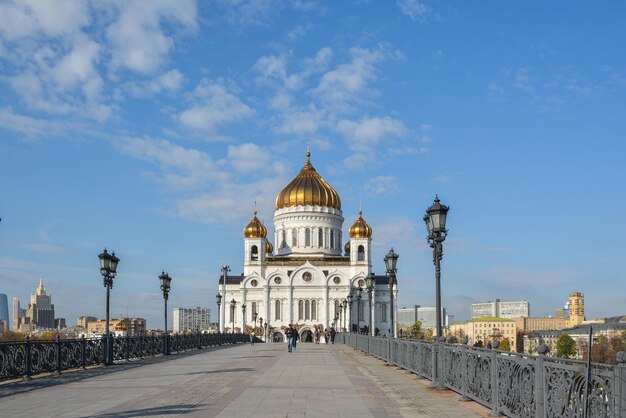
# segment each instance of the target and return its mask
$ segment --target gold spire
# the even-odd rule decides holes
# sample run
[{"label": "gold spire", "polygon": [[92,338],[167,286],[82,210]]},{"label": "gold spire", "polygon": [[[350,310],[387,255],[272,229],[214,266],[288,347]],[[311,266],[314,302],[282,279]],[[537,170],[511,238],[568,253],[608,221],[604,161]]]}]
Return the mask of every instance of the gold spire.
[{"label": "gold spire", "polygon": [[267,235],[267,229],[263,224],[257,217],[257,212],[255,208],[253,218],[250,222],[244,229],[244,234],[245,238],[265,238]]},{"label": "gold spire", "polygon": [[341,201],[338,194],[317,172],[310,161],[310,148],[307,146],[307,160],[300,172],[277,196],[275,209],[298,206],[323,206],[341,209]]},{"label": "gold spire", "polygon": [[362,217],[362,212],[360,209],[358,218],[353,224],[349,231],[350,238],[371,238],[373,231],[372,229],[366,222]]}]

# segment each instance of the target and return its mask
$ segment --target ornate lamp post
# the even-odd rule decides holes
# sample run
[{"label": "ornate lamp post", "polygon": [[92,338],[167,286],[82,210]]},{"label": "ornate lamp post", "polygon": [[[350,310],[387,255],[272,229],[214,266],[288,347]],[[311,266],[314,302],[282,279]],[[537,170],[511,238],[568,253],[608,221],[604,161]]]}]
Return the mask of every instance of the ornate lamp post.
[{"label": "ornate lamp post", "polygon": [[[267,341],[267,335],[268,325],[266,321],[264,324],[264,336],[266,343]],[[262,320],[261,321],[262,323]]]},{"label": "ornate lamp post", "polygon": [[357,331],[359,334],[361,330],[360,323],[362,319],[361,316],[362,308],[361,310],[362,291],[361,287],[358,287],[356,291],[357,309]]},{"label": "ornate lamp post", "polygon": [[[227,274],[231,271],[229,266],[225,265],[221,268],[222,272],[222,295],[226,296],[226,288]],[[220,332],[224,333],[225,329],[226,313],[226,307],[228,301],[224,300],[224,304],[222,308],[221,315],[222,323],[218,324]]]},{"label": "ornate lamp post", "polygon": [[216,296],[216,301],[218,308],[218,333],[221,332],[221,326],[220,328],[221,321],[220,314],[220,310],[222,295],[219,293],[217,293]]},{"label": "ornate lamp post", "polygon": [[254,329],[254,333],[256,334],[257,330],[257,312],[253,312]]},{"label": "ornate lamp post", "polygon": [[234,334],[235,314],[236,303],[235,299],[232,299],[230,303],[231,313],[232,328],[232,332],[230,333]]},{"label": "ornate lamp post", "polygon": [[348,329],[348,332],[352,332],[352,298],[353,300],[352,294],[349,294],[346,299],[349,307]]},{"label": "ornate lamp post", "polygon": [[106,290],[106,312],[105,335],[106,346],[103,355],[103,363],[106,365],[111,364],[113,359],[113,353],[111,340],[111,336],[109,331],[110,311],[110,290],[113,286],[113,280],[116,276],[117,267],[120,260],[115,255],[114,250],[110,255],[105,248],[103,252],[98,255],[100,263],[100,271],[103,278],[103,283]]},{"label": "ornate lamp post", "polygon": [[171,278],[166,272],[162,271],[161,275],[158,276],[160,281],[160,287],[163,293],[164,305],[164,355],[169,355],[169,346],[168,342],[169,336],[168,337],[167,316],[167,305],[168,297],[171,286]]},{"label": "ornate lamp post", "polygon": [[433,248],[433,262],[435,266],[436,280],[436,330],[438,339],[442,336],[441,308],[440,269],[440,263],[443,253],[442,244],[446,237],[448,230],[445,228],[447,215],[449,207],[441,204],[437,194],[434,202],[427,210],[423,218],[427,226],[428,234],[427,239],[431,248]]},{"label": "ornate lamp post", "polygon": [[246,305],[245,303],[241,305],[242,313],[242,333],[246,333]]},{"label": "ornate lamp post", "polygon": [[346,316],[347,318],[347,308],[348,302],[347,304],[347,299],[344,299],[342,303],[343,309],[343,326],[342,328],[345,333],[347,326]]},{"label": "ornate lamp post", "polygon": [[369,320],[369,331],[370,335],[374,335],[373,325],[372,304],[372,294],[374,289],[375,277],[373,272],[367,276],[365,281],[366,283],[366,290],[368,294],[369,298],[369,310],[368,314]]},{"label": "ornate lamp post", "polygon": [[389,283],[390,299],[390,313],[391,337],[394,337],[396,332],[395,328],[394,319],[394,298],[393,293],[394,287],[396,283],[397,261],[399,257],[392,248],[387,254],[384,258]]}]

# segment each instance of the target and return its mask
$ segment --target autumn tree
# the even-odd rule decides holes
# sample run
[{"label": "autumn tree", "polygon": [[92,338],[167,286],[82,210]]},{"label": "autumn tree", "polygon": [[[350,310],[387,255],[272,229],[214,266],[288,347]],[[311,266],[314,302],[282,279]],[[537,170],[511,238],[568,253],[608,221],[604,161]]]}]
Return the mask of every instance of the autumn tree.
[{"label": "autumn tree", "polygon": [[576,343],[573,338],[571,338],[568,334],[564,333],[558,337],[556,345],[556,357],[563,358],[570,358],[576,354]]},{"label": "autumn tree", "polygon": [[510,343],[508,338],[504,337],[500,342],[498,349],[504,351],[510,351],[511,349]]},{"label": "autumn tree", "polygon": [[421,335],[421,330],[422,322],[418,320],[410,327],[409,334],[411,338],[415,338],[416,339],[420,337]]},{"label": "autumn tree", "polygon": [[424,340],[428,341],[432,341],[433,339],[433,333],[432,329],[427,329],[424,333]]}]

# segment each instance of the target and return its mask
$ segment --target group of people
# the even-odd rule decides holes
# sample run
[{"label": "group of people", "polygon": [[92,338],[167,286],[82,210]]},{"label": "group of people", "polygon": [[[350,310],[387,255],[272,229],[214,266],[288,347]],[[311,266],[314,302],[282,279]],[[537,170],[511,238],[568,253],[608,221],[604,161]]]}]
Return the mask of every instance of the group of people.
[{"label": "group of people", "polygon": [[[298,339],[300,338],[298,331],[294,328],[292,324],[290,324],[285,331],[285,335],[287,339],[288,347],[288,352],[292,352],[296,348]],[[331,328],[324,331],[323,334],[325,338],[325,343],[328,344],[329,340],[333,345],[335,340],[336,332],[334,328]],[[319,344],[321,337],[322,333],[319,328],[316,327],[313,334],[314,343]]]}]

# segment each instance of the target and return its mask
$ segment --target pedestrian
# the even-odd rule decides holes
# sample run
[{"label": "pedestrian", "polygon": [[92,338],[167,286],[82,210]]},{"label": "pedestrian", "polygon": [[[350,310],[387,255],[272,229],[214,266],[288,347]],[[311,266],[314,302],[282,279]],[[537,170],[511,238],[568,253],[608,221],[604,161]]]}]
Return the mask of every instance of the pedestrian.
[{"label": "pedestrian", "polygon": [[293,348],[295,351],[297,343],[299,339],[299,335],[298,331],[294,329],[293,338]]},{"label": "pedestrian", "polygon": [[328,344],[329,340],[329,333],[327,328],[324,332],[325,342],[325,344]]},{"label": "pedestrian", "polygon": [[319,344],[320,334],[320,332],[318,328],[315,328],[315,332],[314,336],[315,340],[315,344]]},{"label": "pedestrian", "polygon": [[334,328],[335,327],[331,327],[330,332],[331,343],[334,344],[334,343],[336,332]]},{"label": "pedestrian", "polygon": [[295,331],[290,323],[289,325],[285,332],[285,335],[287,339],[288,347],[288,352],[292,352],[293,343],[294,339],[294,331]]},{"label": "pedestrian", "polygon": [[255,333],[253,330],[250,334],[250,338],[251,346],[253,346],[254,345]]}]

